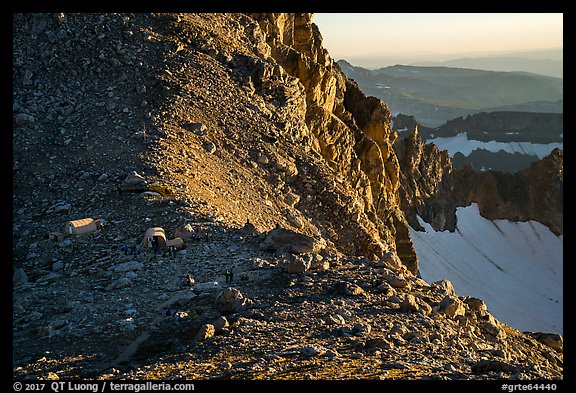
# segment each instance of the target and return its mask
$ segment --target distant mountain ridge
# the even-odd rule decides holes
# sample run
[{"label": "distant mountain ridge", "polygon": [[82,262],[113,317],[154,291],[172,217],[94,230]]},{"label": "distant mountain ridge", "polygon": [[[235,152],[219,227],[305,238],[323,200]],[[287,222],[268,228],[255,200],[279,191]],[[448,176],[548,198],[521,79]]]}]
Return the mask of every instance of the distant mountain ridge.
[{"label": "distant mountain ridge", "polygon": [[371,70],[397,64],[401,64],[421,66],[442,66],[477,69],[492,71],[522,71],[556,77],[563,77],[563,47],[553,48],[508,51],[474,52],[467,52],[447,54],[430,52],[426,53],[389,53],[373,54],[369,56],[350,56],[346,58],[348,62]]},{"label": "distant mountain ridge", "polygon": [[420,136],[428,143],[434,143],[441,150],[448,150],[455,168],[460,168],[471,163],[475,170],[492,170],[512,173],[524,169],[530,164],[547,155],[555,148],[563,148],[563,114],[547,113],[501,111],[502,112],[483,112],[453,119],[438,127],[432,128],[421,125],[414,116],[399,114],[394,117],[392,128],[402,136],[417,128]]},{"label": "distant mountain ridge", "polygon": [[520,112],[506,111],[499,111],[497,112],[482,112],[450,120],[433,131],[436,136],[453,136],[460,132],[466,131],[469,138],[481,141],[487,141],[544,143],[563,142],[563,114],[553,113]]},{"label": "distant mountain ridge", "polygon": [[563,79],[522,72],[502,72],[443,67],[426,67],[397,65],[371,70],[354,66],[343,59],[337,62],[345,75],[356,81],[364,92],[387,101],[393,115],[400,113],[414,114],[420,123],[430,127],[436,127],[451,119],[483,111],[513,110],[517,108],[525,112],[540,112],[563,113]]},{"label": "distant mountain ridge", "polygon": [[563,76],[563,61],[550,59],[530,59],[522,57],[506,56],[492,57],[470,57],[455,59],[444,61],[429,61],[417,62],[410,64],[416,66],[423,66],[430,67],[434,66],[466,68],[490,71],[519,72],[528,72],[541,75],[562,78]]}]

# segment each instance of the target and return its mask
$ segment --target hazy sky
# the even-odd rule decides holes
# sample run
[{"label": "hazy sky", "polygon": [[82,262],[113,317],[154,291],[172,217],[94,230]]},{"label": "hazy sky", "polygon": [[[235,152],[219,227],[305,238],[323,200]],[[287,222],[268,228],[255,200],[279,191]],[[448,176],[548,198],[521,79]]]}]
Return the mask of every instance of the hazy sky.
[{"label": "hazy sky", "polygon": [[357,56],[394,54],[419,52],[452,53],[485,52],[563,47],[563,13],[393,13],[386,14],[372,13],[367,14],[357,13],[316,13],[313,20],[318,26],[324,40],[324,45],[335,60]]}]

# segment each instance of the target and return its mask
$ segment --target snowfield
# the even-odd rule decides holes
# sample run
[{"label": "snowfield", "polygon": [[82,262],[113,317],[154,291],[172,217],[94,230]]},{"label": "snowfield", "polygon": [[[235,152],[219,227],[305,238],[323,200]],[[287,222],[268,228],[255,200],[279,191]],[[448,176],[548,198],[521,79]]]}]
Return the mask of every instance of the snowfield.
[{"label": "snowfield", "polygon": [[504,151],[513,154],[518,153],[535,156],[541,159],[548,155],[556,148],[563,149],[563,143],[536,144],[529,142],[502,142],[492,141],[486,142],[475,140],[469,140],[466,132],[450,137],[438,137],[426,140],[426,143],[433,143],[441,150],[447,150],[452,158],[455,153],[459,152],[466,156],[470,156],[471,152],[477,149],[484,149],[496,153],[500,151]]},{"label": "snowfield", "polygon": [[531,331],[563,334],[563,237],[555,235],[545,226],[535,221],[523,222],[513,222],[506,220],[491,221],[480,216],[477,204],[457,208],[457,230],[438,232],[418,216],[419,223],[425,228],[425,233],[409,228],[418,257],[421,277],[429,283],[444,279],[450,280],[459,296],[472,296],[484,300],[489,310],[495,318],[521,331]]}]

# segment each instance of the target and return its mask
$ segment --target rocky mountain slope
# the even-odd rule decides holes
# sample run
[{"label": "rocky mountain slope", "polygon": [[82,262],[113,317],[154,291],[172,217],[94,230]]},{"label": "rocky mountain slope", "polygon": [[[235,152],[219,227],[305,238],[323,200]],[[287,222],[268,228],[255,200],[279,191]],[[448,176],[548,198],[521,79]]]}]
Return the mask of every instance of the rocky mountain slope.
[{"label": "rocky mountain slope", "polygon": [[[345,77],[322,46],[322,38],[310,14],[13,14],[13,376],[20,379],[179,379],[563,379],[562,336],[522,333],[494,319],[481,299],[458,296],[447,281],[427,283],[417,277],[418,264],[401,204],[401,162],[393,147],[398,135],[390,129],[390,113],[384,101],[365,95],[356,84]],[[149,227],[163,227],[168,239],[182,237],[187,246],[174,254],[153,252],[143,247],[144,233]],[[89,217],[104,220],[104,226],[85,235],[63,234],[66,222]],[[172,191],[165,193],[151,187],[156,182]],[[231,283],[224,273],[235,272]]]}]

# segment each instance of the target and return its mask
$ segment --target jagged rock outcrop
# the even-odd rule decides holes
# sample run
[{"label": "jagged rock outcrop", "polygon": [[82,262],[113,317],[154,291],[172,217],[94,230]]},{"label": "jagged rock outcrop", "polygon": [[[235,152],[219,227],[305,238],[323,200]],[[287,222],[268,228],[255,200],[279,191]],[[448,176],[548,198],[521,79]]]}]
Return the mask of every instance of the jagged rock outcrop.
[{"label": "jagged rock outcrop", "polygon": [[534,162],[526,169],[513,173],[508,173],[492,171],[480,172],[475,171],[468,165],[458,170],[454,169],[447,151],[440,151],[434,144],[426,144],[419,135],[417,126],[407,137],[397,139],[394,146],[401,168],[401,179],[400,184],[401,206],[411,226],[415,229],[422,229],[416,218],[417,214],[438,231],[449,230],[453,231],[456,225],[455,210],[457,206],[467,206],[471,203],[477,203],[482,216],[489,219],[507,219],[513,221],[522,221],[535,220],[547,226],[557,235],[563,234],[563,150],[556,149],[544,159]]},{"label": "jagged rock outcrop", "polygon": [[434,144],[426,144],[419,135],[418,127],[414,126],[410,134],[403,138],[399,138],[394,145],[395,152],[401,167],[400,176],[400,186],[399,190],[402,208],[410,225],[416,229],[422,229],[416,217],[418,215],[428,222],[437,230],[455,230],[455,211],[456,203],[451,192],[453,187],[452,176],[453,170],[451,160],[447,151],[440,151]]},{"label": "jagged rock outcrop", "polygon": [[403,131],[408,131],[412,130],[417,127],[419,128],[424,127],[418,123],[414,115],[406,115],[399,112],[393,119],[393,124],[392,128],[398,131],[402,130]]},{"label": "jagged rock outcrop", "polygon": [[271,49],[269,54],[288,74],[297,77],[304,87],[306,94],[306,123],[311,135],[313,148],[327,160],[330,166],[352,184],[357,193],[362,212],[377,230],[366,234],[375,239],[375,244],[382,242],[383,247],[371,247],[370,253],[380,256],[386,251],[386,245],[397,251],[401,259],[413,272],[417,272],[417,258],[410,239],[407,223],[399,207],[399,166],[392,145],[397,135],[390,130],[390,112],[382,100],[365,96],[355,82],[347,79],[322,46],[322,38],[316,26],[312,22],[312,14],[250,14],[258,22]]},{"label": "jagged rock outcrop", "polygon": [[465,206],[473,202],[478,203],[480,214],[484,217],[492,220],[499,219],[507,219],[513,221],[522,221],[535,220],[549,227],[554,234],[559,235],[563,233],[563,150],[555,149],[552,153],[541,160],[534,162],[527,168],[513,174],[497,172],[475,172],[468,165],[455,173],[454,184],[454,195],[460,206]]}]

